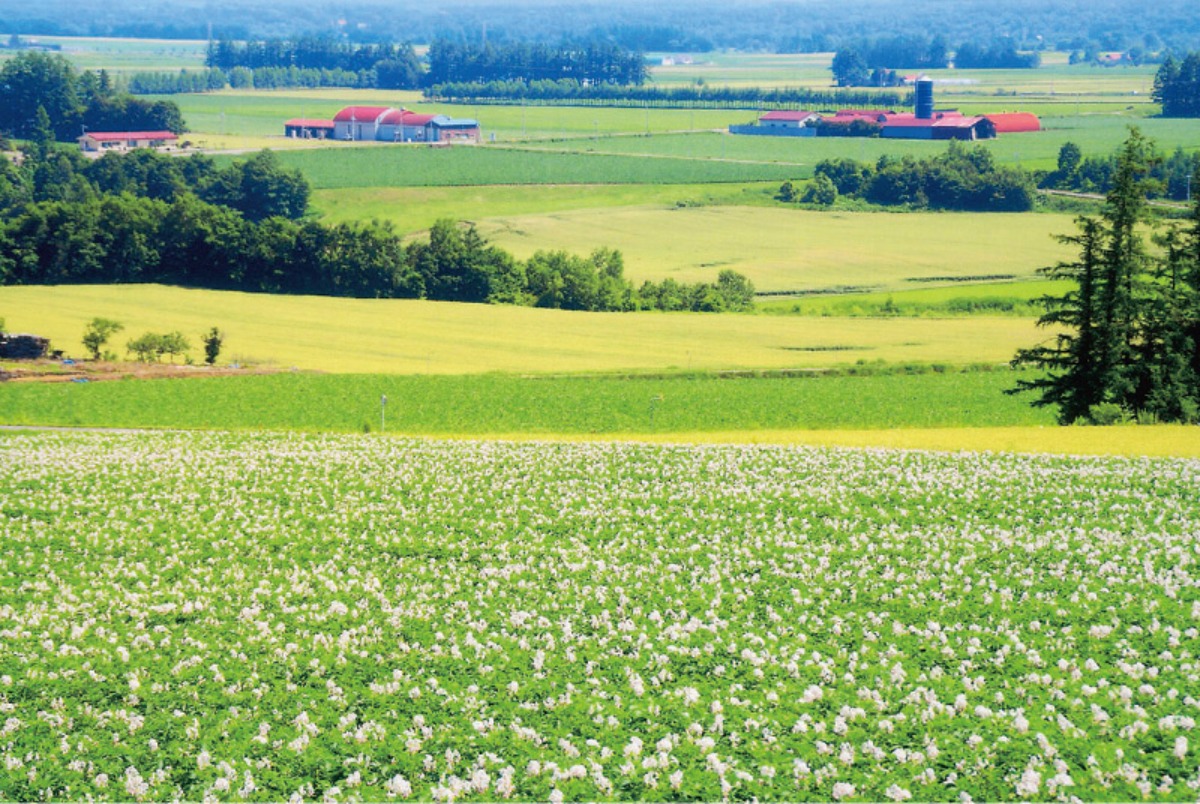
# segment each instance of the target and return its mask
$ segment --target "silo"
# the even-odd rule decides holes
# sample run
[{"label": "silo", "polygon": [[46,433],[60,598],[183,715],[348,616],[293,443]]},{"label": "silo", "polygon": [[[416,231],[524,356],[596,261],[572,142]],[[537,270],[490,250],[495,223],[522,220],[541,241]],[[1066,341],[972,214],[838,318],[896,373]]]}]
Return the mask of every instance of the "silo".
[{"label": "silo", "polygon": [[915,117],[919,119],[933,119],[934,109],[933,80],[926,78],[921,78],[916,83],[916,94]]}]

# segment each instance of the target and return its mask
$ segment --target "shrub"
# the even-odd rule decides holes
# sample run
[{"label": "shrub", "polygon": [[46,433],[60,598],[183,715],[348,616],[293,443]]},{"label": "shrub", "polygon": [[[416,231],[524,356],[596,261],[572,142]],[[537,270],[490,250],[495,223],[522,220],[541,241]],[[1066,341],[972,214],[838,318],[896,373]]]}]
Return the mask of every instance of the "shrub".
[{"label": "shrub", "polygon": [[95,317],[87,324],[82,340],[84,346],[92,360],[100,360],[102,356],[102,350],[110,337],[124,328],[120,322],[102,317]]},{"label": "shrub", "polygon": [[1093,405],[1089,410],[1088,420],[1094,425],[1105,426],[1127,424],[1133,421],[1132,417],[1128,411],[1117,403],[1106,402]]},{"label": "shrub", "polygon": [[224,334],[214,325],[209,332],[202,336],[205,353],[205,362],[210,366],[215,365],[216,360],[219,355],[224,339]]},{"label": "shrub", "polygon": [[801,199],[803,203],[815,204],[823,206],[831,206],[836,202],[838,195],[837,187],[829,177],[824,175],[816,175],[812,181],[808,184]]}]

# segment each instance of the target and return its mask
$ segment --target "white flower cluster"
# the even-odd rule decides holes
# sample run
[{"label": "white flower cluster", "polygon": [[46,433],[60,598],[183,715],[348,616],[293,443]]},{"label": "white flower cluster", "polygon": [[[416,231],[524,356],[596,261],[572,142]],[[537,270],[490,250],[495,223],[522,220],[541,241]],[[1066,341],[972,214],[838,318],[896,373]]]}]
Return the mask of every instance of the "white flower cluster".
[{"label": "white flower cluster", "polygon": [[478,443],[287,435],[8,433],[0,441],[0,789],[10,799],[495,801],[658,800],[1195,800],[1200,794],[1195,730],[1200,714],[1200,468],[1198,462],[775,448]]}]

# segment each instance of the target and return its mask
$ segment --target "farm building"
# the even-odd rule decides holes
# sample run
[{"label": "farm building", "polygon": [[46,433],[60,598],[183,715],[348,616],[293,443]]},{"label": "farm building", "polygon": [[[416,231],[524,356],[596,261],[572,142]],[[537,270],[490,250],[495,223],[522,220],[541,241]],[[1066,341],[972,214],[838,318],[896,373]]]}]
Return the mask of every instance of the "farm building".
[{"label": "farm building", "polygon": [[418,142],[437,143],[469,141],[478,142],[480,138],[480,128],[478,122],[472,119],[455,119],[444,115],[419,114],[403,108],[355,106],[343,109],[333,118],[333,138],[340,140],[395,142]]},{"label": "farm building", "polygon": [[992,139],[996,136],[995,126],[986,117],[969,117],[953,112],[937,113],[931,118],[921,118],[911,114],[899,114],[891,116],[882,121],[881,134],[884,138],[904,139],[946,140],[950,139],[965,140]]},{"label": "farm building", "polygon": [[136,148],[156,148],[169,145],[177,141],[177,136],[169,131],[143,131],[139,132],[87,132],[77,139],[83,152],[88,153],[96,153],[113,150],[124,150]]},{"label": "farm building", "polygon": [[325,139],[334,137],[335,123],[331,120],[297,118],[285,122],[285,135],[292,138],[315,139]]},{"label": "farm building", "polygon": [[33,360],[45,357],[49,350],[49,339],[29,334],[10,334],[0,333],[0,358]]},{"label": "farm building", "polygon": [[997,134],[1014,133],[1036,132],[1041,130],[1039,118],[1035,114],[1018,112],[1019,113],[997,113],[984,115],[995,126]]},{"label": "farm building", "polygon": [[774,111],[763,115],[759,119],[759,125],[772,128],[800,128],[812,121],[819,119],[820,115],[814,112],[800,111]]},{"label": "farm building", "polygon": [[383,117],[394,110],[389,107],[369,106],[351,106],[342,109],[334,116],[333,121],[335,126],[334,135],[337,140],[365,141],[378,139],[379,128]]},{"label": "farm building", "polygon": [[934,110],[933,83],[930,79],[918,79],[916,83],[915,112],[896,113],[890,110],[840,110],[831,116],[807,112],[776,111],[762,115],[754,125],[730,126],[730,133],[772,136],[878,136],[894,139],[950,140],[977,140],[994,138],[1000,133],[1034,132],[1040,130],[1040,122],[1036,115],[1028,113],[1009,113],[978,116],[966,116],[954,110]]}]

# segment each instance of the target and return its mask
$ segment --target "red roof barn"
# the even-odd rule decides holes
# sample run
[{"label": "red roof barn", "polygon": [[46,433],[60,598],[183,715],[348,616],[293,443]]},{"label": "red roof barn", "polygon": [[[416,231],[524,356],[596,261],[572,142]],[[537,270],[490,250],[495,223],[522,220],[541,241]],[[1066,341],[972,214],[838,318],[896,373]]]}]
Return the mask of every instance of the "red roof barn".
[{"label": "red roof barn", "polygon": [[1039,117],[1031,113],[1016,112],[1014,113],[1004,113],[988,114],[984,116],[995,125],[997,133],[1015,133],[1036,132],[1041,130]]}]

